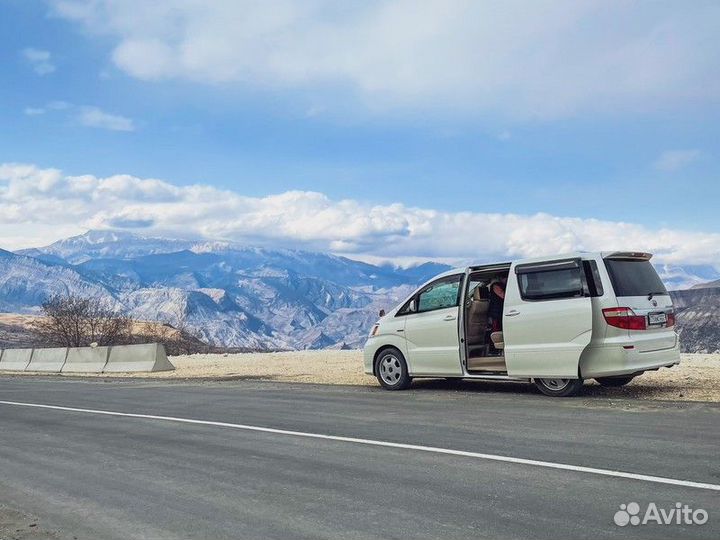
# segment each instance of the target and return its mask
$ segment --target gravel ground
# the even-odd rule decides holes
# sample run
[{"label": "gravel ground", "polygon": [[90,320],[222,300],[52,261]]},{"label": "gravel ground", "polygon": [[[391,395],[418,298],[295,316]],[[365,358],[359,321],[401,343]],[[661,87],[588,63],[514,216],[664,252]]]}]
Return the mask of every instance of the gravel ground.
[{"label": "gravel ground", "polygon": [[606,394],[649,399],[720,402],[720,354],[681,354],[682,359],[680,365],[675,367],[646,373],[636,378],[627,386],[617,389],[602,389]]},{"label": "gravel ground", "polygon": [[[175,371],[152,373],[133,373],[112,375],[118,377],[172,380],[203,379],[250,379],[322,384],[378,386],[376,379],[363,373],[362,352],[355,350],[350,351],[322,350],[271,353],[217,354],[201,354],[171,357],[171,361],[176,367]],[[720,354],[683,354],[681,365],[671,368],[664,368],[654,372],[647,372],[622,388],[603,388],[593,381],[588,381],[584,394],[609,397],[642,399],[720,402]],[[491,390],[504,389],[512,390],[524,385],[484,382],[474,383],[462,387]],[[428,386],[419,380],[416,386]],[[105,375],[88,375],[96,377],[108,377]]]},{"label": "gravel ground", "polygon": [[269,353],[214,354],[199,354],[169,357],[170,361],[176,366],[176,371],[140,374],[144,377],[181,379],[186,378],[253,378],[289,382],[350,385],[372,385],[377,383],[376,378],[363,374],[362,351],[356,350],[318,350]]},{"label": "gravel ground", "polygon": [[33,516],[2,505],[0,505],[0,540],[63,540],[71,537],[63,535],[58,531],[49,530],[43,527],[39,520]]}]

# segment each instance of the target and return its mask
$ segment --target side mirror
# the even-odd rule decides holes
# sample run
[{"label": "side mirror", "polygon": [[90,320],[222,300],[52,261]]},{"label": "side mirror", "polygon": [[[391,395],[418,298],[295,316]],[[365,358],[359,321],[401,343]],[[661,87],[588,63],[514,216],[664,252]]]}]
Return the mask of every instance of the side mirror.
[{"label": "side mirror", "polygon": [[381,309],[379,312],[379,317],[384,317],[386,313],[384,309]]}]

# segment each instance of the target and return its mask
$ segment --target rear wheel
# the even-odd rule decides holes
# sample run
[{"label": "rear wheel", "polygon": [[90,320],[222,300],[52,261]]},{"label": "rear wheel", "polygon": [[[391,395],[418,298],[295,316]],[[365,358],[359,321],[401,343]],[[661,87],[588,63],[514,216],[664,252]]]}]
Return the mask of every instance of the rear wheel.
[{"label": "rear wheel", "polygon": [[407,365],[403,355],[397,348],[388,348],[381,352],[377,357],[375,370],[377,378],[380,383],[385,389],[392,390],[402,390],[407,389],[410,385],[412,380],[408,373]]},{"label": "rear wheel", "polygon": [[543,394],[554,397],[565,397],[577,394],[583,385],[582,379],[545,378],[536,378],[534,381],[536,386]]},{"label": "rear wheel", "polygon": [[607,387],[619,387],[627,384],[633,380],[634,376],[630,375],[630,376],[601,377],[594,379],[601,385]]}]

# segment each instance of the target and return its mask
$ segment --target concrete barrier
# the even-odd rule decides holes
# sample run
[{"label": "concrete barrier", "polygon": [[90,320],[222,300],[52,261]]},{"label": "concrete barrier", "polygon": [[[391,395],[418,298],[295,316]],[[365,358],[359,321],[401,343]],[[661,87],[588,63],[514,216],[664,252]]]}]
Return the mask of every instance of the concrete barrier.
[{"label": "concrete barrier", "polygon": [[61,370],[64,373],[68,372],[83,373],[101,373],[105,367],[109,355],[110,347],[102,346],[104,347],[76,347],[69,349],[67,359]]},{"label": "concrete barrier", "polygon": [[59,373],[62,369],[68,354],[68,348],[43,348],[39,349],[34,349],[29,363],[26,369],[28,371],[48,372]]},{"label": "concrete barrier", "polygon": [[29,348],[27,349],[5,349],[0,357],[0,370],[15,371],[25,371],[30,361],[33,350]]},{"label": "concrete barrier", "polygon": [[174,370],[175,368],[167,358],[163,344],[151,343],[153,344],[143,344],[116,346],[111,347],[107,363],[102,373],[135,372],[150,372]]}]

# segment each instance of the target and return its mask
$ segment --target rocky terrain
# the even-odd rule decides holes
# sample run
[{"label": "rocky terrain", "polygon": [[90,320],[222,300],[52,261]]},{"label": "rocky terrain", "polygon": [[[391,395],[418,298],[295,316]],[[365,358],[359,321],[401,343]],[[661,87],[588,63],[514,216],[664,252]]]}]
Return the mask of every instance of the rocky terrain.
[{"label": "rocky terrain", "polygon": [[711,284],[698,285],[688,290],[672,291],[671,295],[677,314],[677,323],[683,352],[710,353],[720,353],[720,280]]},{"label": "rocky terrain", "polygon": [[143,237],[126,233],[91,231],[86,234],[57,242],[44,248],[23,250],[16,253],[0,250],[0,312],[34,313],[45,300],[53,295],[71,293],[91,297],[115,306],[135,319],[160,321],[189,332],[213,346],[250,349],[355,348],[361,346],[379,310],[389,308],[407,296],[416,285],[447,267],[431,263],[408,269],[372,265],[332,255],[294,250],[275,250],[235,245],[223,242],[197,242]]}]

